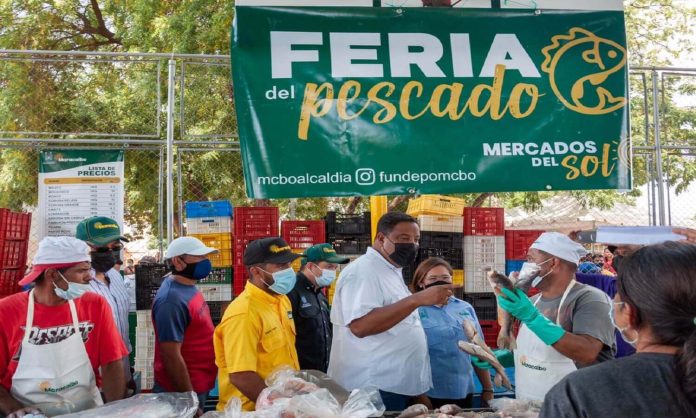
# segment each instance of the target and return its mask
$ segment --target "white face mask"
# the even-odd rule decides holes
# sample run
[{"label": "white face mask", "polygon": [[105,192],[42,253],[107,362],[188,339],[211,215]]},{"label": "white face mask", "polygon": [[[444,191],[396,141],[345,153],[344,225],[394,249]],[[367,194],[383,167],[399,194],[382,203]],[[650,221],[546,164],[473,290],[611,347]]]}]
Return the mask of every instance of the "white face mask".
[{"label": "white face mask", "polygon": [[59,287],[53,282],[55,288],[54,290],[57,296],[65,300],[72,300],[76,299],[80,297],[85,293],[90,290],[91,286],[88,284],[81,284],[67,281],[63,275],[58,271],[58,273],[61,277],[68,285],[68,289],[64,290]]},{"label": "white face mask", "polygon": [[541,263],[537,264],[533,262],[524,262],[519,272],[518,277],[518,282],[524,282],[532,279],[533,277],[532,287],[536,287],[544,278],[553,272],[553,269],[546,274],[542,276],[538,276],[541,270],[540,266],[552,260],[552,258],[549,258]]},{"label": "white face mask", "polygon": [[633,347],[635,348],[638,340],[638,336],[633,340],[629,340],[624,333],[629,327],[622,328],[617,325],[615,317],[615,311],[614,306],[616,305],[625,304],[625,302],[613,302],[612,300],[612,304],[609,311],[609,314],[612,325],[618,330],[624,340]]}]

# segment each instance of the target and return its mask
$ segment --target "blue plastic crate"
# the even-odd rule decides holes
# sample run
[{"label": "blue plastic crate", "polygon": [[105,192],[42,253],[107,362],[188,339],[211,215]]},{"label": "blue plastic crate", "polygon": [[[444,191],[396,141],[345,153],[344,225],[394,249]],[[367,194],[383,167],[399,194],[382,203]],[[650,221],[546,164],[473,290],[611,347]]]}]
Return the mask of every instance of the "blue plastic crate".
[{"label": "blue plastic crate", "polygon": [[232,204],[228,201],[223,200],[219,201],[202,201],[186,202],[185,206],[186,208],[186,217],[191,218],[230,216],[232,216]]},{"label": "blue plastic crate", "polygon": [[505,273],[506,275],[510,275],[510,273],[516,271],[520,271],[522,264],[526,262],[526,260],[506,260],[505,267]]},{"label": "blue plastic crate", "polygon": [[218,397],[219,395],[219,388],[217,376],[215,380],[215,384],[214,388],[209,391],[209,397]]}]

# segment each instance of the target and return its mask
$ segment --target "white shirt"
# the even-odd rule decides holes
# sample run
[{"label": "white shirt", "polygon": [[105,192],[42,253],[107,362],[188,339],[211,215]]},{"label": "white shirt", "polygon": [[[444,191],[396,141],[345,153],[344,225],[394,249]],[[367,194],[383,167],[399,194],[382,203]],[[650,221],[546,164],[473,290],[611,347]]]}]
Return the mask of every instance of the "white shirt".
[{"label": "white shirt", "polygon": [[341,273],[335,292],[331,312],[331,319],[334,331],[328,374],[338,383],[348,390],[352,390],[369,386],[377,386],[380,390],[411,396],[425,393],[433,386],[425,332],[421,324],[417,309],[389,330],[382,333],[361,338],[356,337],[350,330],[348,326],[351,322],[364,316],[374,309],[394,304],[400,300],[411,295],[402,278],[402,269],[393,266],[373,248],[368,248],[367,253],[348,265]]},{"label": "white shirt", "polygon": [[132,350],[129,337],[129,326],[128,317],[130,305],[130,299],[128,290],[119,271],[112,268],[104,274],[110,280],[109,286],[95,278],[96,273],[93,268],[90,273],[92,278],[90,282],[91,290],[96,293],[104,297],[110,305],[115,323],[125,345],[130,354]]}]

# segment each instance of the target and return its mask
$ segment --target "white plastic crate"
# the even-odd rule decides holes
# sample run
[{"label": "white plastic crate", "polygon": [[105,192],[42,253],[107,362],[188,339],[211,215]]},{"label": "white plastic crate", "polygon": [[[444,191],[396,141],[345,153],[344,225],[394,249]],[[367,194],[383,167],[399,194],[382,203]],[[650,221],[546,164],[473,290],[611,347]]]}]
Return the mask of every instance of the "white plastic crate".
[{"label": "white plastic crate", "polygon": [[227,216],[222,216],[220,217],[188,218],[185,220],[187,234],[200,234],[223,233],[232,233],[232,218]]},{"label": "white plastic crate", "polygon": [[198,284],[197,287],[201,292],[205,300],[209,302],[218,301],[228,301],[232,300],[232,284]]},{"label": "white plastic crate", "polygon": [[503,236],[464,236],[464,265],[466,269],[467,266],[491,267],[503,265],[502,270],[504,273],[505,259],[505,240]]},{"label": "white plastic crate", "polygon": [[504,262],[503,264],[499,264],[488,267],[478,266],[465,266],[464,270],[465,274],[464,287],[465,292],[470,293],[479,293],[494,292],[488,280],[488,274],[491,268],[497,271],[504,271]]},{"label": "white plastic crate", "polygon": [[444,232],[463,233],[463,224],[464,218],[460,216],[430,215],[420,215],[417,219],[421,231],[426,232]]},{"label": "white plastic crate", "polygon": [[141,389],[151,390],[154,385],[154,358],[142,359],[136,356],[134,367],[135,372],[140,372],[141,378]]},{"label": "white plastic crate", "polygon": [[147,328],[151,328],[153,327],[151,314],[151,310],[138,310],[136,312],[137,316],[137,320],[136,324],[137,328],[143,329]]}]

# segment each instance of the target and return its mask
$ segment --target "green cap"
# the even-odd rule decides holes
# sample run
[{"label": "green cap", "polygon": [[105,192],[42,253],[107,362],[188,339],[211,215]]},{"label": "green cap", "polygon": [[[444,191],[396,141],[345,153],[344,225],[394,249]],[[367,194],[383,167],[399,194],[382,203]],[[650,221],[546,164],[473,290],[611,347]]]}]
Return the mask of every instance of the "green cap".
[{"label": "green cap", "polygon": [[112,242],[120,240],[127,242],[129,241],[121,235],[120,227],[116,221],[107,217],[100,217],[96,216],[85,219],[78,224],[76,230],[76,238],[98,247],[105,246]]},{"label": "green cap", "polygon": [[304,266],[308,262],[319,262],[324,261],[337,264],[345,264],[349,262],[349,258],[338,256],[331,244],[323,243],[312,246],[306,249],[303,254],[306,257],[302,259],[301,265]]}]

